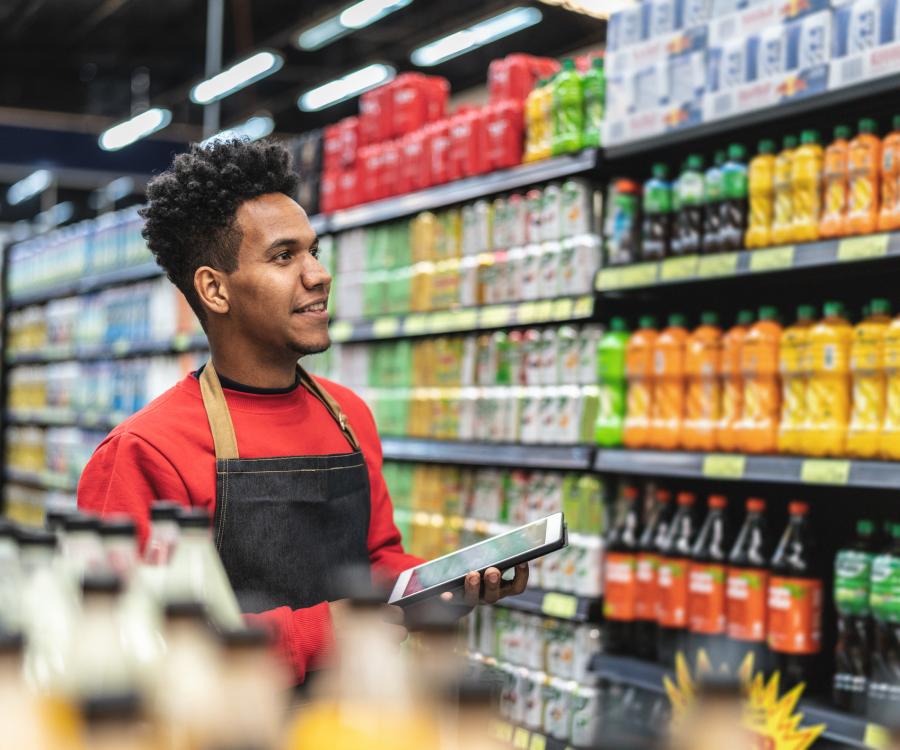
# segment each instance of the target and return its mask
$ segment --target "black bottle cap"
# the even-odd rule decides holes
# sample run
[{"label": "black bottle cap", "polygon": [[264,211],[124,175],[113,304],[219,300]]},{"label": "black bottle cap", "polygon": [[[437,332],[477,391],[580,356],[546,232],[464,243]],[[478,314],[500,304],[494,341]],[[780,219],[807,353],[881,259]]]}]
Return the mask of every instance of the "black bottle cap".
[{"label": "black bottle cap", "polygon": [[43,529],[31,528],[20,528],[17,529],[16,535],[20,546],[27,547],[46,547],[52,549],[56,548],[57,544],[56,536],[52,533]]},{"label": "black bottle cap", "polygon": [[118,516],[108,517],[103,519],[99,529],[101,536],[123,536],[134,537],[136,534],[136,525],[133,519],[123,514]]},{"label": "black bottle cap", "polygon": [[86,596],[93,594],[117,595],[121,593],[123,588],[123,582],[120,576],[114,573],[107,571],[100,572],[90,572],[85,575],[82,582],[82,590]]},{"label": "black bottle cap", "polygon": [[81,714],[85,721],[91,724],[110,722],[128,722],[137,720],[142,717],[142,706],[139,693],[128,691],[126,692],[88,696],[81,701],[80,706]]},{"label": "black bottle cap", "polygon": [[178,510],[176,517],[179,527],[183,529],[209,529],[211,525],[210,517],[207,511],[199,508],[183,509]]},{"label": "black bottle cap", "polygon": [[272,643],[272,638],[270,634],[267,630],[256,627],[249,627],[245,628],[237,628],[225,630],[219,633],[219,637],[222,644],[228,650],[252,650],[270,647]]},{"label": "black bottle cap", "polygon": [[155,502],[151,505],[150,514],[151,521],[170,520],[174,520],[182,506],[174,501],[161,500]]},{"label": "black bottle cap", "polygon": [[167,602],[164,606],[164,614],[167,620],[200,620],[204,623],[208,623],[208,616],[206,608],[204,604],[197,600],[174,600]]},{"label": "black bottle cap", "polygon": [[100,525],[100,521],[98,517],[78,512],[74,512],[66,515],[62,520],[62,526],[66,532],[81,531],[97,531]]}]

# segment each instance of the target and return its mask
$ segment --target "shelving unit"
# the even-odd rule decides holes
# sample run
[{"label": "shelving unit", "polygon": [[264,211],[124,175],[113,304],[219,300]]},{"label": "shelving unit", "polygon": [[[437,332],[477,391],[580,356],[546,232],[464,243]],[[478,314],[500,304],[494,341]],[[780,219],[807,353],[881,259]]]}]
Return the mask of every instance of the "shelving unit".
[{"label": "shelving unit", "polygon": [[178,335],[171,339],[162,341],[134,342],[124,339],[108,345],[103,344],[68,346],[48,348],[42,352],[14,354],[7,355],[7,365],[30,365],[72,360],[87,361],[108,360],[161,355],[171,355],[189,352],[208,350],[208,342],[205,336]]},{"label": "shelving unit", "polygon": [[422,439],[383,437],[382,442],[384,457],[388,460],[504,467],[514,468],[527,467],[535,469],[553,469],[583,471],[589,470],[591,466],[592,448],[588,446],[534,446],[517,444],[487,443],[469,443]]},{"label": "shelving unit", "polygon": [[593,599],[560,592],[550,591],[529,587],[523,594],[503,599],[496,605],[505,608],[579,623],[590,622],[599,622],[602,615],[602,599]]}]

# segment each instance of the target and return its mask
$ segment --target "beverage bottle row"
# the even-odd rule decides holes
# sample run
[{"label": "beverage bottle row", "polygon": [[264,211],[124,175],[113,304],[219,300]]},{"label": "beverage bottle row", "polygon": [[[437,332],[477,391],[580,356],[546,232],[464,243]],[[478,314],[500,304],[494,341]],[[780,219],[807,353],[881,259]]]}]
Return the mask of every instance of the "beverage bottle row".
[{"label": "beverage bottle row", "polygon": [[710,495],[705,517],[700,517],[694,492],[679,492],[674,503],[669,489],[656,490],[652,510],[643,518],[638,488],[626,485],[620,518],[609,534],[605,570],[604,634],[607,650],[653,659],[671,667],[679,651],[693,663],[701,649],[715,669],[726,663],[734,673],[748,654],[753,654],[756,670],[779,669],[784,684],[810,683],[819,688],[822,639],[823,573],[805,502],[794,501],[789,504],[789,521],[776,545],[768,525],[765,500],[753,497],[746,502],[746,515],[739,529],[733,524],[726,496]]}]

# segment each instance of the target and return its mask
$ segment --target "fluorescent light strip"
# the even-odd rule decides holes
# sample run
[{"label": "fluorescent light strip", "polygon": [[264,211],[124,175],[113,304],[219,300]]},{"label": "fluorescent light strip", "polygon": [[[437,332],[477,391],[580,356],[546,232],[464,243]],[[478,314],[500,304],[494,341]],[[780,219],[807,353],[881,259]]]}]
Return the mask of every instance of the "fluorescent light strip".
[{"label": "fluorescent light strip", "polygon": [[145,111],[129,120],[118,124],[105,131],[99,138],[99,144],[102,149],[108,151],[113,151],[121,149],[164,128],[171,122],[172,114],[170,110],[158,108],[154,108]]},{"label": "fluorescent light strip", "polygon": [[538,8],[518,6],[504,12],[417,48],[411,53],[410,58],[415,65],[422,67],[433,66],[466,53],[519,31],[537,24],[542,20],[542,13]]},{"label": "fluorescent light strip", "polygon": [[362,0],[345,9],[341,12],[303,31],[297,36],[296,43],[299,48],[308,51],[315,51],[347,35],[353,31],[364,28],[409,5],[413,0]]},{"label": "fluorescent light strip", "polygon": [[278,71],[284,65],[284,59],[282,55],[264,50],[238,63],[193,87],[190,93],[190,97],[193,102],[199,104],[208,104],[219,100],[233,93]]},{"label": "fluorescent light strip", "polygon": [[300,96],[297,103],[299,108],[304,111],[317,111],[346,100],[389,81],[395,77],[396,71],[392,66],[376,63],[350,73],[313,89]]},{"label": "fluorescent light strip", "polygon": [[35,216],[34,223],[38,226],[45,230],[58,226],[70,220],[74,215],[74,203],[70,201],[66,201],[57,204]]},{"label": "fluorescent light strip", "polygon": [[226,129],[202,141],[201,146],[207,147],[217,142],[246,138],[250,141],[255,141],[265,137],[272,133],[274,129],[274,121],[272,117],[265,115],[258,115],[250,118],[244,122],[231,128]]},{"label": "fluorescent light strip", "polygon": [[12,185],[7,192],[7,200],[10,206],[17,205],[27,200],[32,197],[41,193],[51,185],[53,176],[49,170],[41,169],[32,173],[26,177]]}]

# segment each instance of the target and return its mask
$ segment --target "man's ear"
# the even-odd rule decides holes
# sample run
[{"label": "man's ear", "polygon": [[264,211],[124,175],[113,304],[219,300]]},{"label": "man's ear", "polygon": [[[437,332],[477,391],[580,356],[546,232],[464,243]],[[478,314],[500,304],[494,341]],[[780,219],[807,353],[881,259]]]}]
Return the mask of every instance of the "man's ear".
[{"label": "man's ear", "polygon": [[202,304],[208,312],[215,314],[227,314],[230,309],[227,275],[222,272],[207,266],[201,266],[195,272],[193,281],[195,290]]}]

